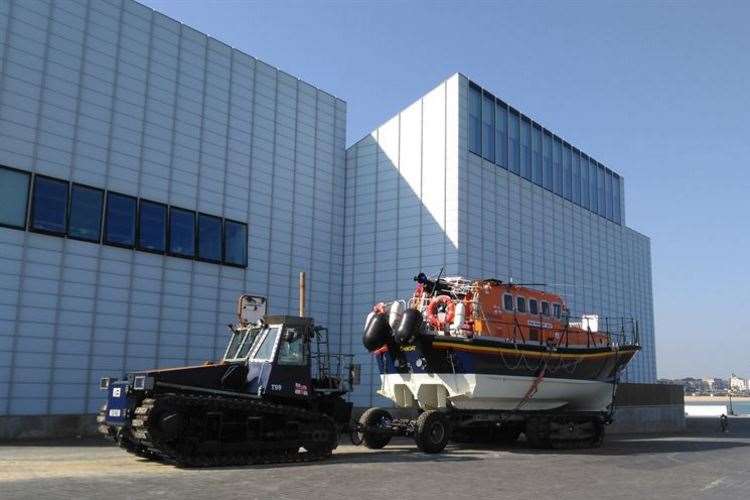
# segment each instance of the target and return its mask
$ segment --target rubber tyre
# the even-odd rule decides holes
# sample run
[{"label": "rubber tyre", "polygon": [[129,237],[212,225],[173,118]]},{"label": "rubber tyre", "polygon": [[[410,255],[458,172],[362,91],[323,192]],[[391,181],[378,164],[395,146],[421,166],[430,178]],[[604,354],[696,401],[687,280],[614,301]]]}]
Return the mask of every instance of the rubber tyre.
[{"label": "rubber tyre", "polygon": [[392,420],[391,414],[383,408],[373,407],[365,411],[361,416],[359,420],[359,424],[366,429],[361,434],[361,438],[364,445],[369,449],[382,449],[389,443],[392,437],[390,433],[384,432],[374,432],[366,430],[369,428],[378,427],[383,419]]},{"label": "rubber tyre", "polygon": [[448,420],[442,412],[433,410],[429,410],[422,413],[417,419],[415,433],[415,440],[418,447],[422,452],[433,454],[442,452],[450,439],[450,428]]}]

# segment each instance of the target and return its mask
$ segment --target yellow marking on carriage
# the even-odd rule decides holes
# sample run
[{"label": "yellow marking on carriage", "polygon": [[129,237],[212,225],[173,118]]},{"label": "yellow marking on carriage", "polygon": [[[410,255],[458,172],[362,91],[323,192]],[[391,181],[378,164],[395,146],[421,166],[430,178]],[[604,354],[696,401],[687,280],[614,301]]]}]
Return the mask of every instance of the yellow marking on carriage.
[{"label": "yellow marking on carriage", "polygon": [[525,351],[500,347],[477,346],[435,341],[432,345],[436,348],[455,349],[473,352],[496,353],[504,353],[517,355],[521,354],[533,357],[544,357],[573,358],[600,358],[614,356],[621,354],[635,353],[635,350],[627,349],[620,351],[613,351],[598,353],[584,353],[578,354],[564,353],[560,353],[553,351]]}]

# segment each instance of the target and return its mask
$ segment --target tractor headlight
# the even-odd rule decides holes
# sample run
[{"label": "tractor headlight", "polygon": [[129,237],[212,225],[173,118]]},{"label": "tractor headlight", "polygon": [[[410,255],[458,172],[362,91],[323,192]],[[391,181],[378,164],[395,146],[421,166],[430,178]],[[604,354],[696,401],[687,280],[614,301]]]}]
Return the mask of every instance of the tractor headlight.
[{"label": "tractor headlight", "polygon": [[133,390],[149,390],[153,388],[154,382],[154,378],[149,376],[143,375],[136,375],[133,380]]}]

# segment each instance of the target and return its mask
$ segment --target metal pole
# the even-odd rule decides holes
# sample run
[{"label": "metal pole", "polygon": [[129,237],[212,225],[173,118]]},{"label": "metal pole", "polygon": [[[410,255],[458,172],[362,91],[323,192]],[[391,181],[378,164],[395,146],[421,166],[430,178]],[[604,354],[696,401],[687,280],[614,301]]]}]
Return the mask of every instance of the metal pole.
[{"label": "metal pole", "polygon": [[305,292],[306,294],[305,285],[305,272],[300,272],[299,277],[299,316],[304,318],[305,314]]}]

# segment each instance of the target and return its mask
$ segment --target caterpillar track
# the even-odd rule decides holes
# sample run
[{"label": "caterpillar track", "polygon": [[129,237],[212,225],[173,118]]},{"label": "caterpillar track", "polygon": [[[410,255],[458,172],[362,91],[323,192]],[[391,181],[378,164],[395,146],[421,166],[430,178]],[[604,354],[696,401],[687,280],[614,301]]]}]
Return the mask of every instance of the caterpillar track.
[{"label": "caterpillar track", "polygon": [[184,394],[159,394],[143,400],[135,409],[130,428],[123,428],[117,438],[121,447],[134,455],[186,467],[203,467],[316,461],[329,457],[338,444],[338,431],[333,419],[324,414],[301,408],[252,399]]}]

